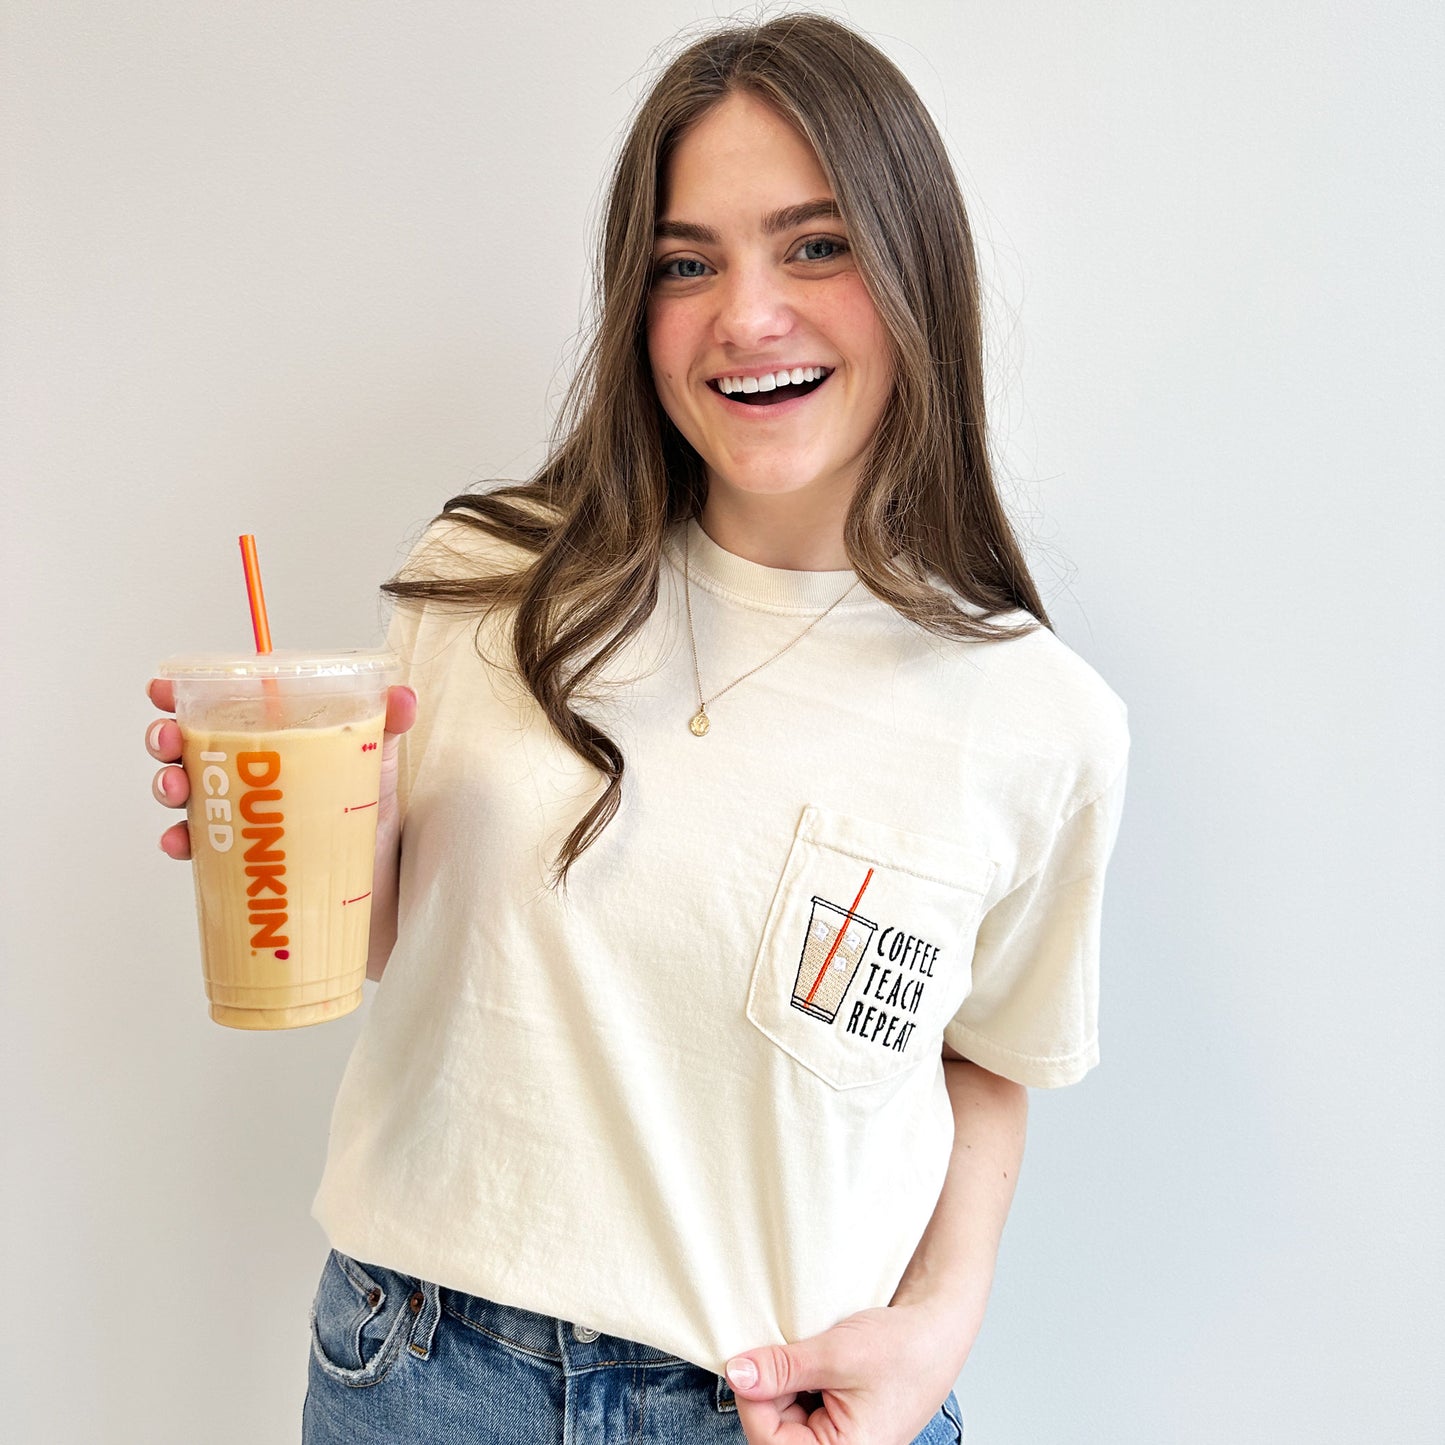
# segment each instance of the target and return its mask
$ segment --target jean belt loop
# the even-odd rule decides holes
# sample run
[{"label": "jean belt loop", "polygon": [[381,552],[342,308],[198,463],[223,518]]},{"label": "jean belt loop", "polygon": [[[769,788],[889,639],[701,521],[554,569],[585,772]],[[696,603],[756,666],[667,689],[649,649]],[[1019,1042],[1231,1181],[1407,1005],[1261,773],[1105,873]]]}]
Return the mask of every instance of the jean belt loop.
[{"label": "jean belt loop", "polygon": [[437,1284],[426,1281],[419,1281],[418,1286],[407,1302],[407,1307],[415,1317],[411,1329],[407,1347],[412,1354],[422,1359],[428,1359],[440,1319],[440,1288]]}]

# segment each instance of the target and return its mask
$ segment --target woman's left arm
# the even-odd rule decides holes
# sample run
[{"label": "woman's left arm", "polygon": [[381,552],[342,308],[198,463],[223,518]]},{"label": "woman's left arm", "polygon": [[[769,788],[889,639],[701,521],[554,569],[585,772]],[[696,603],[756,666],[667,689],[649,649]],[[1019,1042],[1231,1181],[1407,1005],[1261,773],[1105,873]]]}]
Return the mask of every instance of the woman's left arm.
[{"label": "woman's left arm", "polygon": [[957,1377],[981,1327],[1003,1230],[1009,1213],[1024,1152],[1028,1105],[1028,1089],[960,1057],[945,1045],[945,1076],[954,1118],[955,1136],[944,1186],[929,1223],[891,1301],[892,1306],[910,1305],[932,1311],[944,1333],[954,1335],[958,1359],[950,1380]]},{"label": "woman's left arm", "polygon": [[[1028,1106],[1027,1089],[959,1057],[945,1045],[945,1078],[955,1123],[954,1142],[945,1181],[932,1216],[888,1307],[861,1311],[811,1339],[748,1351],[729,1362],[728,1375],[738,1399],[740,1420],[752,1445],[909,1445],[925,1427],[957,1379],[980,1331],[991,1286],[998,1248],[1012,1200],[1024,1149]],[[750,1386],[737,1366],[752,1361],[758,1379]],[[797,1396],[818,1391],[823,1399],[811,1409]]]}]

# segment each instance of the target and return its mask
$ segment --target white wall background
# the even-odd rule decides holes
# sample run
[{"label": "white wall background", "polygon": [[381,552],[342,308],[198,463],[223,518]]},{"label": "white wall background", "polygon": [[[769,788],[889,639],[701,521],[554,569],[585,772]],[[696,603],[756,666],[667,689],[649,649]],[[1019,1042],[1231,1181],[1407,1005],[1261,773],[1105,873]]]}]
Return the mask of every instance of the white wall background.
[{"label": "white wall background", "polygon": [[[874,34],[923,91],[959,157],[990,285],[999,444],[1057,628],[1130,703],[1134,745],[1129,808],[1110,881],[1102,1067],[1079,1089],[1035,1095],[1028,1157],[986,1326],[959,1386],[974,1445],[1438,1442],[1442,1428],[1442,1013],[1441,376],[1441,12],[1426,0],[1156,4],[857,0],[836,10]],[[729,13],[698,0],[573,5],[333,0],[6,0],[0,75],[4,649],[3,1224],[9,1325],[0,1359],[0,1434],[17,1445],[249,1445],[298,1437],[309,1303],[327,1246],[310,1216],[333,1092],[363,1017],[271,1038],[227,1031],[205,1017],[187,871],[157,853],[142,684],[162,654],[248,642],[235,535],[258,534],[278,644],[366,644],[378,635],[377,585],[443,498],[484,476],[523,475],[536,463],[574,349],[602,175],[655,47],[682,25]]]}]

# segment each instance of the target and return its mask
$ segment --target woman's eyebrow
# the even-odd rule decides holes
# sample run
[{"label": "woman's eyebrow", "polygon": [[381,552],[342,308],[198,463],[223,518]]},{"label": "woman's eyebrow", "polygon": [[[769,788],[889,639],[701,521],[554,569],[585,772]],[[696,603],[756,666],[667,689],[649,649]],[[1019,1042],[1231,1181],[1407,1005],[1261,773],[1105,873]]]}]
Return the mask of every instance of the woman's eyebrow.
[{"label": "woman's eyebrow", "polygon": [[[763,226],[765,234],[773,235],[819,219],[842,220],[841,213],[834,199],[830,197],[817,199],[782,208],[769,213],[764,217]],[[719,234],[712,228],[684,220],[659,219],[654,228],[654,239],[675,239],[702,244],[717,245],[720,241]]]}]

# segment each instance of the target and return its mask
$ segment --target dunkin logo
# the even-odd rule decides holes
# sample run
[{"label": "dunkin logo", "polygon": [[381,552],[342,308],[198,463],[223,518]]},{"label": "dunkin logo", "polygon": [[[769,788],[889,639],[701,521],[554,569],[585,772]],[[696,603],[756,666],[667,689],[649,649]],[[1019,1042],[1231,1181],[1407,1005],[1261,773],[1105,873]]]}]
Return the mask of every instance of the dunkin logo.
[{"label": "dunkin logo", "polygon": [[[285,880],[285,816],[281,807],[283,796],[280,786],[281,758],[275,750],[236,753],[235,770],[240,787],[235,809],[242,824],[239,836],[249,844],[244,851],[248,918],[254,930],[250,942],[252,948],[287,949],[287,890]],[[217,852],[230,852],[235,841],[231,791],[232,779],[225,766],[229,758],[224,752],[208,751],[199,754],[204,766],[201,778],[208,843]]]}]

